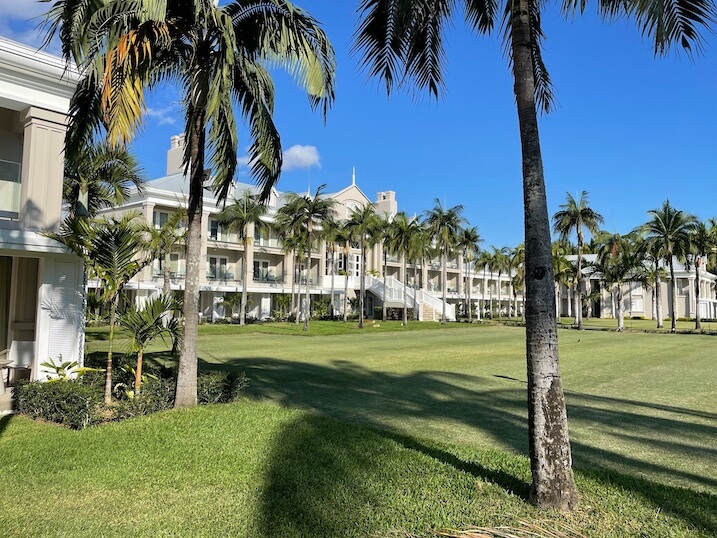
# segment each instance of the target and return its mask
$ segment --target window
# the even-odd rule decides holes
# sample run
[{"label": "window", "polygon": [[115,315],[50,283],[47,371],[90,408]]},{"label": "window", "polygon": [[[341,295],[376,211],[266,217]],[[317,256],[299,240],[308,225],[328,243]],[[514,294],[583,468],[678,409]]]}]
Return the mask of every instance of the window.
[{"label": "window", "polygon": [[218,221],[214,219],[210,219],[209,224],[209,239],[217,240],[219,236],[219,223]]},{"label": "window", "polygon": [[233,278],[233,274],[228,272],[228,258],[216,256],[208,256],[208,262],[207,279],[219,279],[224,280]]},{"label": "window", "polygon": [[19,215],[20,204],[21,164],[20,163],[4,160],[0,160],[0,216],[15,218]]},{"label": "window", "polygon": [[270,269],[270,264],[268,260],[254,260],[253,265],[253,277],[254,281],[259,282],[276,282],[276,277],[274,271]]},{"label": "window", "polygon": [[153,216],[153,220],[155,228],[159,228],[165,225],[169,217],[169,212],[163,211],[156,211],[155,209]]}]

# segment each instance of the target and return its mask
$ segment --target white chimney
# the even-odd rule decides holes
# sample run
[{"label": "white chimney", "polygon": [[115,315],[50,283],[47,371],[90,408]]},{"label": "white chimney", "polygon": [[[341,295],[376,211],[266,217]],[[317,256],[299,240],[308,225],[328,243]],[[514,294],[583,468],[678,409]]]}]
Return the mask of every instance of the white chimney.
[{"label": "white chimney", "polygon": [[180,134],[171,137],[171,146],[167,153],[167,158],[166,175],[171,175],[179,173],[183,173],[184,169],[183,163],[185,143],[185,134]]}]

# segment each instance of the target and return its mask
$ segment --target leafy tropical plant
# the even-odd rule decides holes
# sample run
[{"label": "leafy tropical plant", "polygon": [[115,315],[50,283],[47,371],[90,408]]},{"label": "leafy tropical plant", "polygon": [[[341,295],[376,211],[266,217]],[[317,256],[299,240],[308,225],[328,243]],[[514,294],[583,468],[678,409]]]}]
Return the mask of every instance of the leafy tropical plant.
[{"label": "leafy tropical plant", "polygon": [[635,231],[643,235],[648,243],[652,245],[654,252],[668,264],[670,276],[670,288],[672,300],[670,304],[671,332],[676,332],[676,282],[674,268],[674,259],[685,260],[690,248],[690,236],[697,222],[696,218],[692,215],[676,209],[666,200],[661,207],[647,211],[651,219]]},{"label": "leafy tropical plant", "polygon": [[[184,165],[189,177],[187,248],[184,309],[185,331],[180,354],[175,405],[180,408],[197,404],[197,336],[204,186],[211,185],[218,200],[225,200],[233,184],[237,161],[238,142],[235,109],[249,125],[252,141],[248,152],[250,172],[260,186],[262,199],[267,199],[281,172],[282,154],[280,138],[273,120],[274,88],[268,67],[285,67],[306,91],[311,107],[326,113],[332,103],[335,67],[334,52],[324,32],[310,15],[285,0],[233,0],[221,6],[213,0],[191,0],[173,3],[160,0],[55,0],[48,14],[47,43],[57,34],[65,60],[74,61],[82,75],[71,101],[65,148],[67,157],[74,156],[105,128],[110,145],[122,145],[133,138],[145,110],[145,91],[169,80],[179,86],[184,97],[185,139]],[[208,178],[206,163],[212,165],[213,179]]]},{"label": "leafy tropical plant", "polygon": [[459,245],[461,230],[467,221],[461,215],[464,209],[461,204],[450,208],[444,208],[440,200],[436,198],[432,209],[424,212],[424,223],[441,255],[441,268],[442,310],[441,323],[446,324],[447,260],[448,255],[453,253]]},{"label": "leafy tropical plant", "polygon": [[151,342],[160,336],[163,340],[168,337],[173,342],[180,338],[181,328],[176,318],[166,318],[164,313],[173,309],[173,299],[168,295],[163,294],[149,299],[142,307],[131,305],[119,318],[119,325],[129,332],[130,336],[127,346],[128,352],[137,354],[137,360],[135,372],[134,389],[135,396],[140,394],[142,379],[143,355]]},{"label": "leafy tropical plant", "polygon": [[63,189],[63,199],[71,216],[84,217],[94,217],[102,209],[120,205],[128,200],[131,186],[142,192],[144,181],[142,169],[133,154],[123,147],[113,147],[105,143],[85,145],[69,158],[65,159]]},{"label": "leafy tropical plant", "polygon": [[364,328],[365,302],[365,289],[366,263],[366,250],[377,243],[380,232],[380,219],[375,211],[375,207],[372,203],[367,203],[362,206],[352,209],[345,226],[351,235],[352,241],[358,242],[361,253],[361,258],[359,308],[359,328]]},{"label": "leafy tropical plant", "polygon": [[[583,261],[583,252],[585,240],[584,229],[594,236],[599,232],[599,225],[604,222],[603,216],[588,206],[588,195],[587,191],[583,191],[577,201],[570,193],[566,193],[566,203],[561,205],[559,210],[553,215],[553,230],[559,234],[560,239],[567,241],[574,231],[577,237],[577,261],[575,291],[578,301],[583,289],[582,281]],[[583,330],[582,308],[575,307],[575,321],[578,329]]]},{"label": "leafy tropical plant", "polygon": [[51,358],[39,365],[54,371],[54,375],[47,375],[45,379],[49,382],[58,381],[69,381],[83,376],[91,372],[102,372],[102,369],[87,367],[80,367],[78,361],[65,361],[58,364]]},{"label": "leafy tropical plant", "polygon": [[243,244],[242,269],[242,286],[240,316],[240,325],[244,326],[246,322],[247,300],[247,288],[249,277],[249,268],[247,262],[248,254],[252,240],[249,229],[252,225],[255,231],[261,233],[268,230],[269,226],[263,219],[267,212],[267,207],[259,201],[259,197],[245,189],[238,199],[234,199],[233,203],[225,208],[219,215],[219,221],[227,226],[229,231],[236,233]]}]

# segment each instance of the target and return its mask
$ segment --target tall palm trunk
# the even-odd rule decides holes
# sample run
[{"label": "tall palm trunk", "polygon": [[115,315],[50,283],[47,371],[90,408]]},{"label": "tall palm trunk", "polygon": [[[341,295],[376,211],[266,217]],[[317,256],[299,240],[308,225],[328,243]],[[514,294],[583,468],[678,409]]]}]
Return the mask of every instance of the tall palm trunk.
[{"label": "tall palm trunk", "polygon": [[348,277],[349,279],[348,265],[349,245],[347,242],[344,248],[344,277],[345,275],[344,283],[343,312],[343,323],[347,322],[348,310]]},{"label": "tall palm trunk", "polygon": [[498,288],[498,316],[496,317],[500,318],[501,316],[502,294],[502,284],[501,280],[502,272],[499,271],[498,276],[497,284]]},{"label": "tall palm trunk", "polygon": [[699,270],[701,263],[701,258],[697,257],[695,261],[695,330],[701,330],[701,322],[700,303],[699,305],[700,297],[700,277]]},{"label": "tall palm trunk", "polygon": [[333,321],[334,315],[334,309],[335,287],[335,245],[332,245],[331,252],[331,283],[330,300],[329,311],[330,317]]},{"label": "tall palm trunk", "polygon": [[112,384],[113,362],[113,348],[114,332],[116,320],[117,304],[119,297],[115,297],[112,301],[110,305],[109,331],[108,350],[106,364],[104,395],[105,404],[111,404],[112,398]]},{"label": "tall palm trunk", "polygon": [[296,309],[297,302],[296,297],[296,269],[298,265],[298,255],[295,249],[292,253],[294,262],[293,267],[291,278],[291,312],[296,316],[298,316]]},{"label": "tall palm trunk", "polygon": [[[198,322],[199,306],[199,286],[201,255],[202,214],[203,206],[203,191],[205,178],[204,163],[205,131],[205,109],[196,105],[195,118],[190,128],[192,133],[189,138],[190,170],[189,202],[187,212],[188,223],[186,248],[187,252],[187,262],[185,280],[184,307],[184,328],[180,354],[175,397],[175,408],[195,406],[197,402],[197,372],[198,368],[197,355]],[[195,94],[207,93],[196,89]]]},{"label": "tall palm trunk", "polygon": [[[300,323],[303,310],[302,296],[301,281],[301,275],[299,272],[299,282],[297,294],[297,308],[295,320],[295,324],[298,326]],[[300,265],[301,258],[299,258],[299,263]],[[307,277],[308,279],[308,274]]]},{"label": "tall palm trunk", "polygon": [[529,2],[525,0],[513,0],[511,18],[511,42],[516,101],[520,128],[522,156],[526,266],[526,340],[528,385],[529,441],[532,482],[530,499],[539,506],[573,510],[579,502],[574,482],[566,412],[558,358],[558,343],[553,290],[553,272],[549,222],[535,100],[535,84],[533,76]]},{"label": "tall palm trunk", "polygon": [[384,252],[383,277],[383,295],[382,316],[382,320],[385,321],[387,312],[386,301],[387,296],[386,292],[387,288],[386,284],[387,276],[387,257],[385,251]]},{"label": "tall palm trunk", "polygon": [[171,274],[169,262],[170,260],[170,255],[168,252],[165,256],[165,265],[163,273],[163,292],[167,297],[171,292]]},{"label": "tall palm trunk", "polygon": [[418,282],[417,273],[418,275],[418,265],[417,262],[414,266],[414,289],[413,312],[413,320],[419,320],[418,313],[417,292],[419,288],[416,287],[416,283]]},{"label": "tall palm trunk", "polygon": [[[576,274],[577,297],[579,298],[582,291],[582,255],[584,240],[582,231],[579,226],[577,235],[578,241],[577,276]],[[576,309],[576,313],[575,320],[578,330],[583,330],[582,304],[580,300],[580,305]]]},{"label": "tall palm trunk", "polygon": [[618,331],[624,331],[624,317],[623,300],[622,283],[619,283],[616,288],[615,295],[617,306]]},{"label": "tall palm trunk", "polygon": [[676,312],[677,308],[676,299],[676,282],[675,278],[674,269],[673,257],[670,253],[669,258],[670,277],[671,279],[670,286],[672,302],[671,309],[671,332],[674,333],[676,332]]},{"label": "tall palm trunk", "polygon": [[407,271],[407,255],[408,254],[404,253],[403,258],[403,276],[404,274],[403,283],[403,325],[406,326],[407,324],[407,307],[408,309],[407,300],[407,277],[406,279]]},{"label": "tall palm trunk", "polygon": [[472,322],[472,302],[471,297],[472,279],[470,275],[470,263],[467,266],[467,275],[468,279],[466,285],[465,283],[466,288],[467,304],[468,314],[468,318],[469,322]]},{"label": "tall palm trunk", "polygon": [[573,313],[572,306],[572,291],[566,284],[567,311],[567,315],[568,317],[572,317]]},{"label": "tall palm trunk", "polygon": [[579,288],[575,287],[573,290],[573,306],[575,319],[574,320],[575,325],[578,326],[582,321],[582,302],[580,296]]},{"label": "tall palm trunk", "polygon": [[307,273],[305,290],[306,288],[306,301],[304,317],[303,331],[309,331],[310,302],[311,259],[311,245],[312,223],[309,219],[307,227]]},{"label": "tall palm trunk", "polygon": [[359,323],[358,328],[364,328],[364,312],[365,290],[365,272],[366,267],[365,258],[365,246],[363,238],[360,243],[361,253],[360,290],[359,311]]},{"label": "tall palm trunk", "polygon": [[244,254],[242,260],[242,294],[241,301],[240,324],[242,327],[246,325],[247,295],[247,289],[249,274],[249,270],[247,260],[249,245],[249,239],[247,236],[247,231],[245,227],[244,234]]},{"label": "tall palm trunk", "polygon": [[442,259],[441,261],[442,271],[441,275],[442,279],[441,288],[442,286],[442,314],[440,323],[445,325],[446,321],[446,297],[447,275],[447,256],[445,247],[442,252]]}]

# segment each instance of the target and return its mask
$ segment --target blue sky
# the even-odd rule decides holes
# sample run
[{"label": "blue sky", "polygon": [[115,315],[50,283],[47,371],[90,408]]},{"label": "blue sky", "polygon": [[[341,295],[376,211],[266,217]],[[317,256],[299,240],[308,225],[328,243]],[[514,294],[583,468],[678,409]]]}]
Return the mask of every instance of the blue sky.
[{"label": "blue sky", "polygon": [[[438,103],[425,96],[394,94],[388,99],[377,82],[368,80],[359,67],[360,59],[350,54],[351,38],[356,22],[355,1],[296,1],[321,21],[336,50],[338,64],[336,102],[326,121],[310,111],[306,98],[288,76],[277,71],[277,105],[275,117],[288,156],[278,189],[300,191],[326,183],[332,192],[350,184],[352,167],[356,166],[357,184],[372,201],[378,191],[395,190],[400,210],[418,214],[432,206],[435,197],[449,206],[463,204],[465,217],[478,228],[487,246],[514,245],[522,241],[523,224],[519,135],[510,76],[498,36],[477,39],[458,21],[447,42],[446,92]],[[603,23],[593,11],[572,20],[564,20],[555,6],[548,6],[543,21],[546,36],[545,59],[557,91],[558,109],[541,120],[541,136],[550,214],[564,201],[566,192],[589,191],[592,207],[604,215],[606,230],[626,232],[646,220],[646,211],[659,206],[668,197],[675,207],[705,218],[717,216],[714,190],[717,183],[717,36],[707,34],[704,54],[691,58],[682,52],[655,59],[651,46],[630,21]],[[181,131],[183,123],[177,90],[163,87],[149,98],[150,115],[133,146],[150,179],[163,175],[170,136]],[[0,34],[36,46],[38,37],[27,17],[42,12],[48,5],[14,0],[0,0]],[[250,143],[245,129],[240,129],[241,154]]]}]

